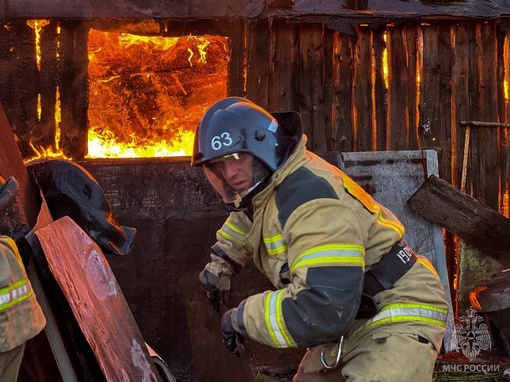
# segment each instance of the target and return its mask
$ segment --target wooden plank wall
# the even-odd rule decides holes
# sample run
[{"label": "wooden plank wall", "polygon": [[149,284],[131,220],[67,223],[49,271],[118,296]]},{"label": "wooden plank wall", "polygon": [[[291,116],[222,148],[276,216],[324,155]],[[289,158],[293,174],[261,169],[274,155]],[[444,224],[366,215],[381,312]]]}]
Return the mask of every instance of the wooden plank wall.
[{"label": "wooden plank wall", "polygon": [[[239,76],[246,74],[245,89],[240,86],[228,87],[237,95],[244,95],[271,110],[293,109],[301,112],[311,150],[318,152],[423,149],[435,149],[440,153],[440,177],[460,188],[465,129],[459,121],[471,120],[508,122],[508,96],[509,60],[505,55],[508,50],[508,39],[495,22],[479,22],[391,25],[374,28],[364,26],[356,27],[351,35],[328,29],[324,23],[300,23],[277,19],[260,19],[245,22],[246,60],[234,59],[231,66],[247,65],[246,69],[229,70]],[[41,38],[42,61],[37,71],[33,29],[19,20],[0,32],[0,98],[10,122],[18,137],[23,154],[30,153],[29,141],[48,146],[55,129],[55,107],[58,87],[62,107],[61,140],[65,153],[75,157],[84,157],[86,146],[87,117],[86,113],[87,97],[86,55],[87,29],[78,22],[62,22],[58,62],[56,58],[56,21],[43,27]],[[508,215],[504,205],[510,170],[508,163],[508,128],[472,128],[467,191],[491,207]],[[36,108],[38,93],[43,107],[39,118]],[[237,57],[242,46],[236,46],[233,56]],[[230,79],[230,83],[241,83],[240,79]]]},{"label": "wooden plank wall", "polygon": [[[492,122],[508,122],[508,101],[506,93],[509,74],[509,59],[504,56],[509,44],[505,33],[500,30],[497,23],[480,22],[421,24],[401,26],[391,25],[375,28],[360,26],[351,34],[341,33],[325,28],[323,24],[300,24],[282,20],[271,20],[265,29],[264,21],[258,21],[256,26],[248,30],[248,46],[247,97],[271,110],[293,109],[301,112],[309,140],[309,148],[315,152],[336,151],[357,151],[435,149],[440,155],[440,177],[460,188],[466,128],[459,122],[473,120]],[[498,211],[508,214],[503,205],[505,192],[508,188],[508,128],[472,128],[468,173],[468,192]]]},{"label": "wooden plank wall", "polygon": [[[246,20],[244,30],[238,27],[239,33],[245,33],[246,60],[234,59],[231,66],[247,65],[229,72],[242,77],[246,73],[246,80],[230,79],[231,83],[245,83],[245,87],[228,85],[232,94],[246,96],[272,111],[292,109],[301,112],[311,150],[318,152],[423,149],[435,149],[440,153],[440,177],[460,188],[465,129],[459,121],[476,120],[494,122],[508,122],[509,42],[505,32],[501,31],[497,22],[480,22],[392,25],[377,27],[359,26],[350,34],[328,29],[324,23],[301,23],[278,19]],[[48,146],[55,129],[55,107],[58,86],[62,106],[61,142],[66,152],[75,157],[83,157],[86,144],[87,118],[86,112],[87,98],[86,54],[87,28],[77,22],[61,22],[59,57],[57,61],[57,22],[51,22],[43,28],[41,35],[42,60],[39,71],[35,60],[34,30],[21,21],[17,21],[0,30],[0,98],[24,154],[30,153],[28,140]],[[468,174],[467,191],[493,208],[508,215],[504,205],[510,170],[508,162],[508,128],[479,128],[472,128]],[[238,51],[243,46],[237,43],[233,57],[243,56]],[[37,95],[41,94],[41,115],[37,110]]]},{"label": "wooden plank wall", "polygon": [[[302,115],[309,148],[314,152],[436,149],[439,155],[440,177],[460,189],[466,130],[461,121],[509,122],[508,84],[510,80],[509,38],[496,21],[468,21],[392,24],[375,27],[360,25],[349,33],[328,28],[327,24],[275,18],[237,21],[235,29],[241,37],[233,38],[230,67],[229,94],[245,96],[271,111],[298,110]],[[53,21],[44,27],[41,34],[42,61],[38,70],[35,58],[34,30],[20,20],[0,29],[0,99],[24,156],[33,154],[29,141],[50,147],[56,129],[55,118],[57,93],[61,99],[61,147],[66,155],[80,159],[86,154],[87,112],[87,27],[79,21],[59,22],[60,32],[57,60],[57,23]],[[507,127],[472,127],[467,174],[467,192],[508,217],[508,193],[510,174],[510,135]],[[445,238],[449,265],[454,276],[458,261],[456,238],[447,234]],[[41,115],[37,110],[37,94],[41,95]]]},{"label": "wooden plank wall", "polygon": [[[508,56],[509,44],[506,32],[500,30],[498,23],[480,22],[392,25],[375,28],[360,25],[350,34],[329,30],[321,24],[298,24],[290,21],[272,20],[265,31],[261,20],[248,34],[248,62],[253,62],[254,70],[248,70],[246,96],[270,110],[294,109],[302,113],[309,147],[314,152],[435,149],[439,155],[440,177],[460,189],[466,130],[461,121],[509,122],[508,86],[510,66]],[[497,127],[487,128],[475,127],[471,129],[466,192],[508,217],[508,205],[510,137],[507,128]],[[487,256],[468,247],[464,260],[457,238],[445,231],[445,244],[452,291],[459,287],[464,288],[459,299],[461,305],[468,305],[468,291],[501,268]],[[259,67],[265,67],[264,82],[260,82]],[[476,263],[481,272],[468,272]]]}]

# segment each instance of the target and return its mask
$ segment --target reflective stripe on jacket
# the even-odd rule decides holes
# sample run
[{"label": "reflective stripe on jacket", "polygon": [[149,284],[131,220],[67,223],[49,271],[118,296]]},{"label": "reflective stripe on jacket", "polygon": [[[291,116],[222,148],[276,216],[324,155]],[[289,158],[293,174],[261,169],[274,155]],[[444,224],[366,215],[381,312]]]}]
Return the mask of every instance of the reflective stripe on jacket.
[{"label": "reflective stripe on jacket", "polygon": [[[336,340],[341,336],[349,334],[352,329],[362,293],[364,271],[377,262],[404,234],[404,227],[390,211],[378,203],[356,183],[341,171],[305,149],[306,137],[303,137],[298,147],[282,168],[274,174],[268,186],[253,198],[253,223],[241,212],[231,213],[227,221],[218,233],[214,252],[228,262],[242,265],[251,257],[260,271],[270,279],[277,290],[260,293],[249,297],[239,305],[235,322],[242,334],[258,342],[275,347],[310,347]],[[375,299],[382,318],[385,314],[392,319],[375,321],[391,325],[391,321],[412,322],[420,332],[435,344],[441,341],[444,330],[447,305],[441,284],[432,266],[428,268],[421,262],[417,262],[409,272],[415,279],[405,276],[390,290],[379,293]],[[427,307],[442,314],[437,320],[420,320],[421,314],[430,315],[426,310],[420,311],[418,306]],[[414,310],[394,309],[410,303]]]},{"label": "reflective stripe on jacket", "polygon": [[4,352],[10,350],[32,338],[43,329],[46,321],[42,311],[37,301],[31,285],[26,273],[18,250],[13,240],[6,236],[0,236],[0,334],[0,352]]}]

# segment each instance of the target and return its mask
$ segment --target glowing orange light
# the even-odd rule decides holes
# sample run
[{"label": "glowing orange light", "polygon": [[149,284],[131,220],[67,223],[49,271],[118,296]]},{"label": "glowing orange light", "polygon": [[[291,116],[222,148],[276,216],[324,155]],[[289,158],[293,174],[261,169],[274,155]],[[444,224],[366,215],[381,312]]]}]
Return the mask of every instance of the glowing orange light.
[{"label": "glowing orange light", "polygon": [[89,34],[89,108],[88,157],[128,158],[137,157],[159,157],[191,155],[195,130],[203,113],[215,101],[226,96],[227,70],[229,55],[227,38],[220,36],[188,36],[180,37],[140,36],[123,33],[106,32],[91,30]]}]

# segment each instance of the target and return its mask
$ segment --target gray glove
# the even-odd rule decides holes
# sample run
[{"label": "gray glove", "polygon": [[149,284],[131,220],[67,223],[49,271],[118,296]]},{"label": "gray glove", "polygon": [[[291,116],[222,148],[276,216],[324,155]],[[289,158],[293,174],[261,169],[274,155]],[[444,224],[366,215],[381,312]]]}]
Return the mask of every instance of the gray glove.
[{"label": "gray glove", "polygon": [[20,189],[17,181],[14,177],[10,177],[6,182],[0,176],[0,234],[13,237],[13,232],[16,224],[13,222],[13,218],[19,215],[18,207],[16,204],[18,194]]},{"label": "gray glove", "polygon": [[199,275],[199,280],[206,294],[214,309],[218,312],[220,311],[220,306],[226,304],[230,289],[230,276],[221,270],[222,266],[213,262],[206,265]]},{"label": "gray glove", "polygon": [[228,351],[233,354],[239,357],[244,353],[244,338],[235,330],[234,325],[232,321],[232,316],[237,314],[237,309],[231,309],[222,314],[221,325],[221,329],[222,339],[225,346]]}]

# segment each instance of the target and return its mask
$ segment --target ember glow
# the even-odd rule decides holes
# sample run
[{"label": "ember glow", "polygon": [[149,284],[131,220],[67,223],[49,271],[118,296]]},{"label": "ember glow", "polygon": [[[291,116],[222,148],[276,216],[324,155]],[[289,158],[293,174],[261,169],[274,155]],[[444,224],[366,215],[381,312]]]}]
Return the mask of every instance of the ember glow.
[{"label": "ember glow", "polygon": [[121,158],[144,157],[187,156],[192,153],[194,132],[202,115],[211,104],[227,95],[227,69],[229,57],[228,38],[220,36],[196,36],[176,37],[146,36],[91,30],[89,34],[88,50],[89,62],[89,109],[88,158]]},{"label": "ember glow", "polygon": [[[52,146],[46,147],[36,144],[30,139],[29,144],[33,151],[33,156],[25,159],[26,163],[42,158],[54,158],[71,159],[64,154],[60,147],[60,124],[61,120],[60,105],[60,93],[59,88],[57,85],[55,97],[56,101],[55,108],[55,132],[54,143]],[[33,20],[27,20],[27,25],[34,29],[35,39],[35,48],[37,69],[41,72],[41,61],[42,57],[41,50],[41,34],[44,27],[50,24],[50,20],[38,19]],[[41,95],[39,92],[37,103],[38,120],[40,123],[42,114]],[[60,41],[57,41],[57,58],[59,57]],[[60,34],[60,26],[57,29],[57,34]]]}]

